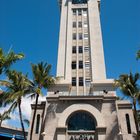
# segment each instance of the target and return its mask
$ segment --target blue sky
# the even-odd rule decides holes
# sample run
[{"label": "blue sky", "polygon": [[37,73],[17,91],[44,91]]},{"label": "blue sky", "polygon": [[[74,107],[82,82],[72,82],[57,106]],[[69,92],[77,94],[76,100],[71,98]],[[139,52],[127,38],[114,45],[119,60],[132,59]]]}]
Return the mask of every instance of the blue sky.
[{"label": "blue sky", "polygon": [[[55,74],[56,69],[57,53],[59,30],[59,19],[60,13],[58,5],[57,0],[23,0],[0,0],[0,46],[7,52],[11,46],[15,52],[21,52],[25,53],[26,57],[22,62],[18,62],[14,67],[20,71],[22,71],[25,73],[30,73],[30,63],[36,63],[42,61],[46,61],[52,65],[52,73]],[[101,0],[101,21],[103,38],[105,57],[106,62],[107,78],[117,78],[119,74],[124,73],[128,73],[130,69],[135,72],[139,70],[140,62],[139,63],[135,60],[135,56],[136,52],[140,47],[140,0],[116,0],[118,1],[110,0]]]},{"label": "blue sky", "polygon": [[[45,61],[52,64],[52,72],[55,76],[56,68],[57,56],[57,52],[59,32],[59,27],[60,13],[58,4],[56,0],[0,0],[0,46],[7,52],[11,47],[16,52],[21,52],[25,53],[25,59],[19,62],[12,67],[24,73],[29,73],[31,78],[31,72],[30,63],[36,63],[41,61]],[[135,56],[138,49],[140,49],[140,0],[101,0],[101,20],[103,39],[105,58],[106,64],[107,78],[117,78],[120,74],[125,73],[129,73],[129,71],[136,72],[140,71],[140,62],[136,62]]]}]

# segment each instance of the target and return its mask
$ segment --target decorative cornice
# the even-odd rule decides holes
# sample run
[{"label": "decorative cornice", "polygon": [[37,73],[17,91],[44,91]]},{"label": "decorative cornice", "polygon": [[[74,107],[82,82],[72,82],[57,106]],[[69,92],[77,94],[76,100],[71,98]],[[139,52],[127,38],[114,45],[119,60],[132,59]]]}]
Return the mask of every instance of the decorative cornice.
[{"label": "decorative cornice", "polygon": [[[38,102],[37,109],[44,109],[46,104],[46,103],[47,102],[43,101],[39,103]],[[31,104],[31,108],[34,109],[35,108],[35,104]]]}]

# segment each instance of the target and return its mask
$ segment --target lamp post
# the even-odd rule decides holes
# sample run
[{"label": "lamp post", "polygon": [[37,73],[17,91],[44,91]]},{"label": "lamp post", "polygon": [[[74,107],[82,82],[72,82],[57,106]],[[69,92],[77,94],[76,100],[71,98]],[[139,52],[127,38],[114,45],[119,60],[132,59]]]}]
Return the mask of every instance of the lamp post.
[{"label": "lamp post", "polygon": [[121,135],[123,135],[121,131],[120,130],[118,134],[120,139],[121,140],[123,140],[123,136]]},{"label": "lamp post", "polygon": [[44,130],[41,134],[44,140],[44,136],[47,134]]}]

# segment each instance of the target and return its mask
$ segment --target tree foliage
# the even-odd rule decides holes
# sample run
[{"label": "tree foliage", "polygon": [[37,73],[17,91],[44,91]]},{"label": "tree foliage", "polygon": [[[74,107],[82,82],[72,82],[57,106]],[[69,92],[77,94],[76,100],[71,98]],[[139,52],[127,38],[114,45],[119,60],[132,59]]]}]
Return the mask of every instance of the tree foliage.
[{"label": "tree foliage", "polygon": [[30,140],[32,140],[32,136],[34,125],[36,114],[37,107],[39,95],[42,95],[42,91],[41,93],[42,88],[48,88],[54,85],[55,81],[55,80],[51,74],[50,75],[51,69],[51,65],[50,65],[46,63],[41,62],[37,64],[31,64],[33,76],[33,81],[34,89],[33,87],[34,93],[31,95],[36,97],[34,112],[31,126]]},{"label": "tree foliage", "polygon": [[134,108],[134,114],[135,122],[137,131],[138,133],[138,123],[137,114],[137,110],[136,105],[137,101],[140,101],[140,87],[138,83],[140,79],[140,74],[138,73],[134,74],[134,75],[130,72],[129,76],[128,74],[124,74],[120,75],[118,79],[116,80],[115,81],[115,85],[121,90],[124,95],[132,99],[132,104]]},{"label": "tree foliage", "polygon": [[138,50],[136,54],[136,58],[137,60],[140,59],[140,50]]},{"label": "tree foliage", "polygon": [[15,54],[14,51],[10,51],[9,53],[5,54],[2,49],[1,47],[0,50],[0,74],[4,73],[2,72],[7,72],[11,65],[17,61],[18,60],[22,59],[24,56],[25,55],[21,53]]},{"label": "tree foliage", "polygon": [[23,133],[24,139],[26,139],[25,131],[23,123],[22,114],[21,104],[22,98],[29,94],[30,94],[32,88],[31,88],[32,86],[30,81],[28,79],[26,74],[26,76],[24,75],[20,72],[18,72],[14,70],[10,70],[7,72],[8,80],[4,81],[1,80],[0,83],[1,85],[5,85],[6,86],[6,90],[2,95],[3,102],[1,103],[3,106],[10,105],[12,110],[13,110],[17,107],[18,107],[20,120]]},{"label": "tree foliage", "polygon": [[3,121],[6,120],[11,119],[10,114],[10,112],[8,111],[6,111],[0,114],[0,128],[1,126]]}]

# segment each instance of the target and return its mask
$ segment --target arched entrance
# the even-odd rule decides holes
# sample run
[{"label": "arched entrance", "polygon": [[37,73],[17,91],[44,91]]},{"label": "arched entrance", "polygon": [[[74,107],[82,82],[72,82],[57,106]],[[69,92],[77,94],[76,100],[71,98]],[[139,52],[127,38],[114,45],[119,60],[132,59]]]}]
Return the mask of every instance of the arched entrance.
[{"label": "arched entrance", "polygon": [[[57,134],[57,140],[101,140],[105,139],[106,131],[106,127],[104,119],[101,113],[93,106],[89,104],[74,104],[68,107],[63,111],[59,117],[58,123]],[[68,125],[70,118],[76,114],[74,113],[78,113],[79,112],[84,112],[88,114],[89,118],[91,117],[94,121],[95,127],[97,129],[93,130],[81,130],[83,129],[76,130],[72,130],[68,129]],[[81,126],[78,127],[81,128]],[[87,138],[85,137],[88,136]],[[88,118],[87,116],[86,118]]]},{"label": "arched entrance", "polygon": [[68,117],[66,124],[67,126],[68,140],[94,140],[96,125],[97,127],[97,123],[95,119],[89,112],[83,111],[77,111],[73,113]]}]

